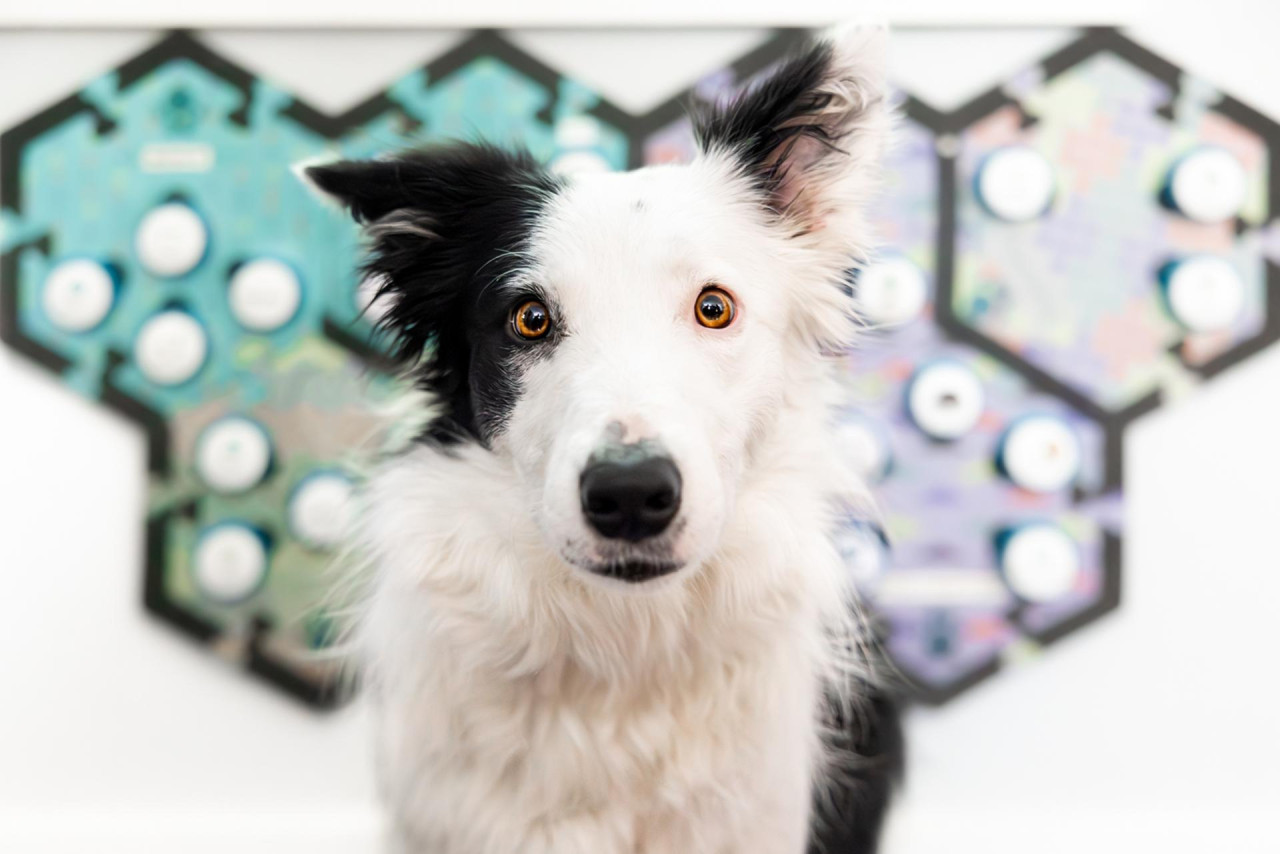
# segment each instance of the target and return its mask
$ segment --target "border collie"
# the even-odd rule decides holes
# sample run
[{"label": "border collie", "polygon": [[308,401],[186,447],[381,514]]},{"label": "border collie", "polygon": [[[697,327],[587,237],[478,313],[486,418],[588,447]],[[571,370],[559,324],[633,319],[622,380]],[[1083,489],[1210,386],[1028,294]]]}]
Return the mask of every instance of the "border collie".
[{"label": "border collie", "polygon": [[873,851],[896,765],[897,729],[874,679],[866,634],[832,533],[864,493],[832,439],[841,354],[857,330],[848,270],[867,256],[872,234],[864,215],[890,122],[884,73],[885,30],[865,27],[824,35],[739,96],[693,115],[700,152],[694,163],[613,174],[554,175],[527,156],[482,144],[457,144],[307,168],[306,177],[364,225],[370,248],[365,272],[381,281],[387,327],[418,380],[426,425],[411,449],[382,465],[367,487],[358,540],[374,571],[356,635],[376,714],[381,785],[392,814],[393,851],[426,854],[786,854]]}]

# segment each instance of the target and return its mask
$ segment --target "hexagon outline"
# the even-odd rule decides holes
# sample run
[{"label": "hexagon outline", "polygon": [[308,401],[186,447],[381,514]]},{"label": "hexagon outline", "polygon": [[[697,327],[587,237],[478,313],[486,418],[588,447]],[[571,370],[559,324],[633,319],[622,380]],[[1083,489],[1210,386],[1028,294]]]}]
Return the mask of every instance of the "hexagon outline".
[{"label": "hexagon outline", "polygon": [[[954,153],[940,151],[939,231],[937,256],[938,278],[937,322],[952,336],[978,348],[1012,367],[1036,386],[1097,417],[1109,434],[1108,479],[1119,486],[1123,466],[1121,433],[1130,422],[1165,403],[1160,387],[1119,410],[1102,407],[1081,391],[1055,377],[1013,351],[965,324],[955,312],[953,298],[956,242],[957,173]],[[1168,118],[1181,83],[1182,72],[1175,65],[1109,27],[1086,28],[1080,37],[1037,63],[1046,82],[1087,59],[1103,53],[1112,53],[1168,86],[1172,97],[1156,112]],[[1238,344],[1203,365],[1189,368],[1208,379],[1280,339],[1280,266],[1268,259],[1266,263],[1267,321],[1259,334]],[[956,135],[978,120],[1003,107],[1012,107],[1021,113],[1023,128],[1035,125],[1036,118],[1025,113],[1019,103],[999,84],[956,110],[944,115],[941,131]],[[1226,95],[1210,108],[1251,128],[1263,138],[1275,156],[1280,156],[1280,125]],[[1274,219],[1280,212],[1280,169],[1269,170],[1269,216]],[[1237,219],[1237,232],[1244,227]]]},{"label": "hexagon outline", "polygon": [[[204,646],[214,646],[224,635],[223,629],[167,597],[164,582],[164,547],[172,511],[149,512],[144,521],[144,550],[142,600],[146,612]],[[187,32],[178,29],[115,69],[120,90],[126,89],[151,71],[174,59],[187,59],[235,87],[244,94],[244,102],[232,116],[232,121],[246,121],[255,77],[196,40]],[[0,134],[0,186],[4,187],[2,206],[16,213],[21,211],[20,156],[26,145],[45,131],[85,111],[97,118],[99,134],[109,132],[115,125],[78,91]],[[9,347],[59,376],[72,364],[66,357],[27,337],[19,328],[17,268],[18,254],[33,249],[47,255],[52,249],[51,235],[47,233],[14,246],[0,256],[0,337]],[[270,621],[261,616],[254,619],[243,662],[244,669],[291,696],[319,709],[333,709],[345,699],[335,682],[314,683],[296,674],[288,664],[273,657],[263,642],[271,629]],[[148,472],[163,477],[169,470],[169,426],[162,415],[114,385],[111,375],[128,357],[116,350],[110,350],[104,368],[99,403],[142,428],[147,439]],[[194,501],[179,510],[194,513]]]}]

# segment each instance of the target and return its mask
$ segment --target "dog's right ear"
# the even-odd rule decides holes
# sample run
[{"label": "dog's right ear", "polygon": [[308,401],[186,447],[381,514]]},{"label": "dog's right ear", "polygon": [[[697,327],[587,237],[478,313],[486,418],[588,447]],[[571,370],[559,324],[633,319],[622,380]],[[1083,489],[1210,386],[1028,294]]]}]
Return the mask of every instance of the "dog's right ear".
[{"label": "dog's right ear", "polygon": [[353,217],[360,223],[374,222],[394,210],[409,208],[413,202],[410,189],[403,179],[410,164],[401,159],[341,161],[301,164],[295,168],[295,173],[318,197],[335,202],[350,211]]},{"label": "dog's right ear", "polygon": [[440,338],[438,350],[448,343],[439,332],[459,317],[460,304],[472,293],[509,271],[510,259],[527,238],[531,222],[544,201],[559,185],[527,155],[484,145],[458,144],[408,151],[386,158],[358,161],[340,161],[300,167],[297,172],[313,190],[345,207],[364,228],[369,245],[363,273],[379,282],[387,309],[380,324],[397,338],[399,354],[409,360],[420,357],[430,340]]},{"label": "dog's right ear", "polygon": [[394,337],[396,354],[405,362],[419,366],[419,382],[446,404],[453,425],[474,433],[468,376],[471,356],[467,318],[478,295],[510,276],[524,257],[525,246],[539,213],[561,185],[528,155],[485,145],[456,144],[408,151],[383,159],[304,165],[296,171],[316,192],[341,204],[364,229],[369,246],[362,273],[379,284],[378,298],[385,307],[379,326]]},{"label": "dog's right ear", "polygon": [[382,159],[332,162],[299,167],[294,170],[315,194],[344,208],[364,228],[368,249],[362,269],[364,276],[378,284],[377,300],[386,308],[379,321],[380,328],[394,338],[398,358],[411,363],[422,357],[441,324],[456,311],[457,302],[467,270],[449,268],[445,243],[434,224],[441,218],[445,177],[434,161],[449,158],[447,150],[409,152]]}]

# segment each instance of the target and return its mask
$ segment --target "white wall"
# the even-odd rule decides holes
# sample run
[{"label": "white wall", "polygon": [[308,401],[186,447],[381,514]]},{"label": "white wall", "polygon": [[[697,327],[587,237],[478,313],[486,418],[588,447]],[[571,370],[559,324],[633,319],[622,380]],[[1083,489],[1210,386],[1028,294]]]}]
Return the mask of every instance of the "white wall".
[{"label": "white wall", "polygon": [[[1061,644],[1036,663],[1005,674],[941,710],[916,711],[910,719],[911,781],[891,828],[888,852],[1280,852],[1280,738],[1276,728],[1280,582],[1275,533],[1280,515],[1280,349],[1272,349],[1174,407],[1143,420],[1129,433],[1125,602],[1119,612]],[[61,389],[49,377],[0,348],[0,714],[0,851],[349,852],[372,851],[377,825],[362,709],[318,718],[231,672],[142,614],[139,600],[140,514],[145,495],[143,441],[133,427]],[[1280,116],[1280,55],[1270,45],[1280,16],[1271,3],[1215,2],[1216,21],[1190,16],[1191,4],[1120,3],[1107,5],[1133,25],[1132,35],[1272,115]],[[213,41],[239,60],[336,108],[363,96],[450,40],[404,33],[359,35],[222,32]],[[148,32],[0,32],[0,126],[9,124],[145,45]],[[960,102],[1065,36],[1052,32],[1024,30],[970,38],[978,50],[941,49],[934,33],[903,33],[897,51],[898,77],[943,107]],[[649,35],[618,35],[597,83],[618,101],[639,107],[654,100]],[[667,89],[733,53],[748,33],[684,35],[662,58]],[[540,33],[520,38],[526,49],[554,51],[558,63],[600,68],[590,36]],[[325,80],[334,41],[360,53],[367,80]],[[971,19],[1034,14],[1011,3],[966,3]],[[940,4],[905,3],[906,16],[916,21]],[[54,15],[75,3],[42,3]]]}]

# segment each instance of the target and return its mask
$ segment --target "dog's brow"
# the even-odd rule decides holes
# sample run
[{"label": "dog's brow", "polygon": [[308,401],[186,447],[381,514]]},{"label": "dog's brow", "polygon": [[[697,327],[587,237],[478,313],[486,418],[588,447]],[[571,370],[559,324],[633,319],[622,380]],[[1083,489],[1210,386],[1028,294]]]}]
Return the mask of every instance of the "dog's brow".
[{"label": "dog's brow", "polygon": [[[484,284],[478,296],[483,298],[492,287],[505,288],[510,280],[523,275],[526,271],[526,266],[516,266],[499,276],[493,278]],[[515,258],[527,266],[532,258],[525,252],[517,250],[500,250],[477,270],[476,275],[480,275],[491,265],[500,260],[507,258]]]}]

